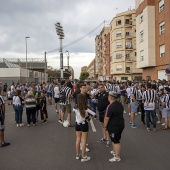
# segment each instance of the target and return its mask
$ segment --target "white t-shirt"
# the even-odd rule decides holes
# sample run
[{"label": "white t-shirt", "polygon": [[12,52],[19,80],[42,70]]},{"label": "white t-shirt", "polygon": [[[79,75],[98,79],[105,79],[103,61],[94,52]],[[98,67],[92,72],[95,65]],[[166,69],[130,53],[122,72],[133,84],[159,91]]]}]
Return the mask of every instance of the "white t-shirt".
[{"label": "white t-shirt", "polygon": [[21,106],[21,101],[19,97],[17,96],[13,96],[13,105]]},{"label": "white t-shirt", "polygon": [[131,87],[128,87],[126,90],[128,97],[132,96],[131,95]]},{"label": "white t-shirt", "polygon": [[57,85],[54,89],[54,98],[59,98],[59,87]]},{"label": "white t-shirt", "polygon": [[[78,109],[74,109],[73,107],[73,111],[76,115],[75,114],[76,118],[76,122],[79,123],[77,124],[84,123],[85,119],[85,118],[82,118]],[[87,110],[85,114],[87,115],[85,117],[88,115]]]},{"label": "white t-shirt", "polygon": [[13,98],[12,97],[11,91],[8,91],[7,93],[7,97],[9,98]]}]

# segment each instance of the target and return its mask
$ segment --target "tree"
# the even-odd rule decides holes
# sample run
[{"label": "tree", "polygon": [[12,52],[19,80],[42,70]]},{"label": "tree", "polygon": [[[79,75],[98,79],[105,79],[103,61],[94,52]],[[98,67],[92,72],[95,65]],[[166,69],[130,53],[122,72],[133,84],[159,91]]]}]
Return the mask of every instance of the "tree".
[{"label": "tree", "polygon": [[89,73],[87,72],[81,72],[80,74],[80,78],[78,79],[83,80],[84,80],[88,78],[89,77]]}]

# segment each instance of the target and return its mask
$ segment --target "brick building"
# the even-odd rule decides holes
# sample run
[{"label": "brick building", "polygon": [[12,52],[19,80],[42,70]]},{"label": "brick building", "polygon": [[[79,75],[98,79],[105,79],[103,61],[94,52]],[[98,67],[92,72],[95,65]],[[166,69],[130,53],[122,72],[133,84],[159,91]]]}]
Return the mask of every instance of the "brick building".
[{"label": "brick building", "polygon": [[137,33],[136,31],[137,43],[137,67],[143,69],[143,79],[154,79],[152,80],[163,79],[170,80],[170,76],[168,76],[165,72],[166,69],[170,67],[169,65],[170,63],[170,18],[169,20],[170,12],[170,1],[168,0],[136,0],[136,27]]}]

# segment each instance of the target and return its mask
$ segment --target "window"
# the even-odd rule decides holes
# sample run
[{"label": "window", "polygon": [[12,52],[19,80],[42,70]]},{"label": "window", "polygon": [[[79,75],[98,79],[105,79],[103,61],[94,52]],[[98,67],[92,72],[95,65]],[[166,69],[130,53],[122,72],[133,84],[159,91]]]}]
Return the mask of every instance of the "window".
[{"label": "window", "polygon": [[121,24],[121,20],[117,20],[116,22],[116,26],[122,25]]},{"label": "window", "polygon": [[140,52],[140,61],[144,61],[144,50],[143,50],[141,51]]},{"label": "window", "polygon": [[125,19],[125,24],[129,25],[133,24],[132,23],[130,19]]},{"label": "window", "polygon": [[140,15],[140,23],[144,22],[143,21],[143,11]]},{"label": "window", "polygon": [[120,30],[116,32],[116,37],[121,37],[121,33],[122,35],[121,30]]},{"label": "window", "polygon": [[128,80],[128,77],[121,77],[121,80]]},{"label": "window", "polygon": [[163,11],[164,9],[164,0],[160,0],[159,5],[159,12]]},{"label": "window", "polygon": [[128,54],[126,54],[126,60],[130,60],[130,53]]},{"label": "window", "polygon": [[121,59],[122,58],[122,54],[116,54],[116,59]]},{"label": "window", "polygon": [[159,24],[160,35],[164,33],[165,31],[165,22],[164,21]]},{"label": "window", "polygon": [[137,52],[135,52],[135,58],[137,56]]},{"label": "window", "polygon": [[132,47],[132,42],[130,41],[126,41],[126,45],[125,43],[126,49],[131,49]]},{"label": "window", "polygon": [[160,48],[160,57],[164,57],[165,55],[165,45],[161,45]]},{"label": "window", "polygon": [[144,32],[142,30],[140,33],[140,42],[143,42],[144,38]]},{"label": "window", "polygon": [[126,73],[130,73],[130,65],[127,65],[126,68]]},{"label": "window", "polygon": [[130,32],[128,31],[126,31],[126,36],[129,36],[130,34]]},{"label": "window", "polygon": [[117,49],[118,48],[122,48],[122,44],[123,43],[119,42],[117,43],[116,44]]},{"label": "window", "polygon": [[122,71],[122,65],[117,65],[116,70],[117,71]]}]

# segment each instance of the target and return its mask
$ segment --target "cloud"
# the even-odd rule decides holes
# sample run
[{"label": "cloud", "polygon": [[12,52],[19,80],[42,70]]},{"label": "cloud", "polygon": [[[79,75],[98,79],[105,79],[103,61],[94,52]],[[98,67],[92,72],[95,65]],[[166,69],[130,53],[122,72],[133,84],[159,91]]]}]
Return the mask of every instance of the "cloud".
[{"label": "cloud", "polygon": [[[128,10],[129,6],[134,7],[135,0],[94,0],[96,1],[88,0],[29,0],[25,1],[21,0],[7,0],[1,1],[0,10],[0,36],[1,34],[0,43],[0,57],[16,57],[25,56],[25,37],[30,35],[30,39],[27,39],[29,56],[34,57],[43,57],[45,51],[49,51],[59,48],[59,41],[58,37],[56,33],[54,24],[58,21],[60,21],[65,33],[65,37],[63,41],[63,45],[68,44],[88,33],[99,25],[105,20],[111,20],[116,15],[117,11],[115,8],[120,12]],[[94,57],[95,49],[95,45],[94,41],[96,35],[100,33],[104,24],[89,35],[77,43],[67,47],[68,48],[63,49],[64,53],[67,49],[71,53],[75,53],[74,57],[75,69],[78,69],[77,73],[84,64],[85,66],[85,61],[84,53],[90,54]],[[54,58],[59,55],[58,51],[54,51],[56,52],[47,55],[50,57]],[[81,60],[79,64],[78,61],[80,56]],[[121,5],[126,4],[128,5]]]}]

